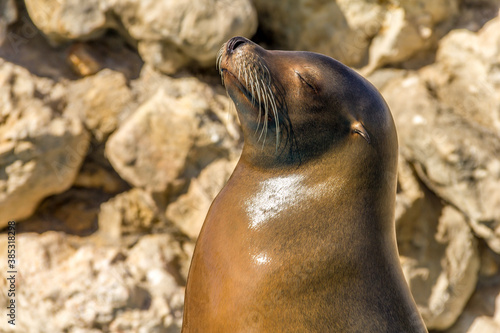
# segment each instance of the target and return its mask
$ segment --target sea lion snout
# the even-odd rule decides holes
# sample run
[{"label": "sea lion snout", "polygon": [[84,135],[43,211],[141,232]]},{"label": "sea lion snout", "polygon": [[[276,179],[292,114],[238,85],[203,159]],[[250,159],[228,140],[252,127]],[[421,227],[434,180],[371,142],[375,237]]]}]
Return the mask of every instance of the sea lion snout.
[{"label": "sea lion snout", "polygon": [[243,37],[239,36],[238,36],[230,39],[226,44],[226,51],[228,54],[232,54],[237,48],[249,42],[249,40]]}]

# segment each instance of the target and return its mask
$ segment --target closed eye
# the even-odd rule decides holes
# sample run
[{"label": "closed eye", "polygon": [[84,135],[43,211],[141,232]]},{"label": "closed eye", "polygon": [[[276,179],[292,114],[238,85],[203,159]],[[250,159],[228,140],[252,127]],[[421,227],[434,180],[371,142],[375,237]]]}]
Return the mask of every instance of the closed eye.
[{"label": "closed eye", "polygon": [[316,88],[303,78],[299,72],[295,70],[295,72],[297,75],[301,80],[301,81],[314,91],[316,94],[317,92]]}]

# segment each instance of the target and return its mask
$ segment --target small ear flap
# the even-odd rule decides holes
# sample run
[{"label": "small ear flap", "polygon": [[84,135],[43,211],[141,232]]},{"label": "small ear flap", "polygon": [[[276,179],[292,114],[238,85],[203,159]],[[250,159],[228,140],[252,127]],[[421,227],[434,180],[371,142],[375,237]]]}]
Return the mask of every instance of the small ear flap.
[{"label": "small ear flap", "polygon": [[351,129],[353,133],[356,133],[360,135],[366,140],[368,144],[371,144],[371,140],[369,135],[368,134],[368,133],[360,121],[354,121],[351,126]]}]

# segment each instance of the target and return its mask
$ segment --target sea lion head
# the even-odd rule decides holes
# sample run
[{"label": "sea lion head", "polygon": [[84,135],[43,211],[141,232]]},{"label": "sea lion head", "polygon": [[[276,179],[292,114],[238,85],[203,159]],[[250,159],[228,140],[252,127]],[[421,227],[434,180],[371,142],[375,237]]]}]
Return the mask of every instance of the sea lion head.
[{"label": "sea lion head", "polygon": [[350,68],[327,56],[311,52],[297,51],[275,51],[267,50],[243,37],[234,37],[223,45],[218,56],[217,65],[228,94],[235,103],[242,128],[245,142],[242,157],[254,165],[267,168],[299,166],[326,154],[337,154],[348,146],[348,150],[357,146],[364,158],[376,157],[372,155],[391,155],[390,168],[394,173],[397,162],[397,139],[393,119],[387,106],[380,94],[370,83]]}]

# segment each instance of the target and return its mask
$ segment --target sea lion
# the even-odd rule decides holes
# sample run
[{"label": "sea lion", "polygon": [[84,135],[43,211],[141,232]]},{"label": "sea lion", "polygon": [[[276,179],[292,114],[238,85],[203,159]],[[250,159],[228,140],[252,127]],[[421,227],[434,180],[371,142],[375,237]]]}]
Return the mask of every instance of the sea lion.
[{"label": "sea lion", "polygon": [[310,52],[269,51],[242,37],[234,37],[222,47],[218,60],[218,67],[229,95],[236,106],[244,137],[244,145],[241,157],[232,175],[211,206],[196,244],[187,282],[182,332],[385,332],[427,332],[405,281],[399,261],[395,234],[394,217],[398,147],[396,130],[390,111],[378,91],[360,75],[330,57]]}]

